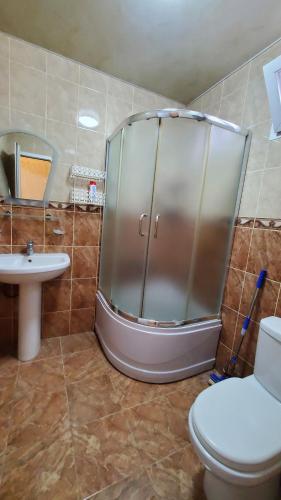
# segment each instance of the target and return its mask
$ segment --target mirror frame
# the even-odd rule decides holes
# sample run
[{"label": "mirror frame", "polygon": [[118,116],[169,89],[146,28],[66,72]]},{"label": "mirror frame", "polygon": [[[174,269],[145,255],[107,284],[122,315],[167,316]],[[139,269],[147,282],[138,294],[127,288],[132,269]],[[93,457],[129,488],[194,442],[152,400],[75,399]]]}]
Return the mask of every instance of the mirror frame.
[{"label": "mirror frame", "polygon": [[51,164],[51,169],[49,174],[47,183],[44,195],[43,200],[35,200],[20,198],[16,198],[9,196],[4,198],[5,203],[27,206],[40,207],[47,207],[50,201],[49,197],[50,191],[56,168],[57,168],[58,159],[59,155],[57,149],[44,137],[38,134],[32,133],[31,131],[27,131],[23,129],[6,129],[4,130],[0,130],[0,138],[5,135],[12,133],[23,133],[37,138],[43,141],[51,148],[53,152],[52,156],[53,160]]}]

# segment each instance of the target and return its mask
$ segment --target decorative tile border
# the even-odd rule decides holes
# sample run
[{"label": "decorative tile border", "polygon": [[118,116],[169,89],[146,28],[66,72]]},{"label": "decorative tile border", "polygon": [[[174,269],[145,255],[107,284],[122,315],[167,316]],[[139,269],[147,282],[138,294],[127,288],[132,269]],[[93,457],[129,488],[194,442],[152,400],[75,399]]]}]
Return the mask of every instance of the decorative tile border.
[{"label": "decorative tile border", "polygon": [[281,230],[281,219],[276,219],[260,218],[256,218],[255,221],[254,227],[256,228],[267,229],[277,230]]}]

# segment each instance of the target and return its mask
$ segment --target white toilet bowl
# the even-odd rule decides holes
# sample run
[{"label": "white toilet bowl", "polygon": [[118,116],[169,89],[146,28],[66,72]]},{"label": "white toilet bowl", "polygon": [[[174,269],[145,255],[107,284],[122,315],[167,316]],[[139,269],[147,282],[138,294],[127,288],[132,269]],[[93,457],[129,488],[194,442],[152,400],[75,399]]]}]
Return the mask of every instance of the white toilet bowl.
[{"label": "white toilet bowl", "polygon": [[204,488],[208,500],[280,500],[281,447],[281,396],[281,374],[280,370],[281,360],[281,318],[267,318],[261,322],[254,375],[241,379],[235,378],[226,380],[203,391],[196,400],[190,410],[189,417],[189,428],[191,441],[201,461],[205,467]]}]

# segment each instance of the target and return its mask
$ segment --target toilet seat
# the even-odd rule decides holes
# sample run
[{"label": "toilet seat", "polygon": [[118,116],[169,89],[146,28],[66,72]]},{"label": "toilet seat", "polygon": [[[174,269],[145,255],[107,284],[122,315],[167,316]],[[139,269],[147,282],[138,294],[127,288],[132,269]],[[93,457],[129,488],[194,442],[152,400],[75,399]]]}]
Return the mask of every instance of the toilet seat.
[{"label": "toilet seat", "polygon": [[189,415],[191,437],[201,455],[205,455],[202,459],[209,457],[207,461],[212,462],[211,468],[216,467],[228,476],[237,476],[238,482],[250,481],[254,479],[268,477],[277,472],[281,469],[281,403],[266,391],[253,375],[242,379],[230,379],[216,385],[201,393],[193,405]]}]

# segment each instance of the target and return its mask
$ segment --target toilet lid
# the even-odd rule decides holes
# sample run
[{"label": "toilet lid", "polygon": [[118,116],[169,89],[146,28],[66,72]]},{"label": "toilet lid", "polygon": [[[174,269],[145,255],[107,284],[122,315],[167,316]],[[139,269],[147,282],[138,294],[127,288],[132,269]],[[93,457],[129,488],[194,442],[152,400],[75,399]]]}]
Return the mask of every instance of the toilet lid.
[{"label": "toilet lid", "polygon": [[226,465],[240,471],[256,471],[268,468],[280,461],[281,468],[281,403],[264,389],[252,375],[243,379],[234,378],[223,381],[205,390],[197,397],[192,410],[192,421],[196,435],[209,453]]}]

